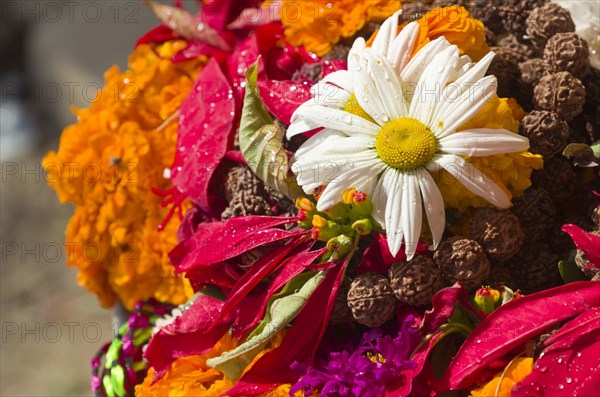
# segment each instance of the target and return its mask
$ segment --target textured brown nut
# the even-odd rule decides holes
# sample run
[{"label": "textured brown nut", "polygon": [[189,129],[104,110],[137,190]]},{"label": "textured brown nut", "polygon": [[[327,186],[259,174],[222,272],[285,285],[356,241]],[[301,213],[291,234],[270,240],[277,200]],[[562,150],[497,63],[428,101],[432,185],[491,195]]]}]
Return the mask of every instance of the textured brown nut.
[{"label": "textured brown nut", "polygon": [[520,134],[528,138],[530,143],[530,152],[543,155],[545,159],[547,159],[562,151],[566,146],[569,135],[569,126],[566,122],[559,118],[557,114],[549,111],[533,111],[522,119],[520,126]]},{"label": "textured brown nut", "polygon": [[[575,263],[583,272],[588,278],[592,278],[600,273],[600,269],[587,269],[588,265],[590,264],[589,260],[586,255],[583,251],[578,249],[575,258]],[[600,236],[600,230],[594,230],[590,232],[590,233],[596,236]]]},{"label": "textured brown nut", "polygon": [[499,46],[503,48],[507,51],[511,53],[518,63],[522,63],[535,56],[534,50],[529,46],[518,41],[514,35],[509,35],[500,40]]},{"label": "textured brown nut", "polygon": [[498,8],[500,18],[506,31],[512,33],[519,40],[523,40],[525,33],[526,21],[533,9],[542,5],[545,2],[542,0],[503,0]]},{"label": "textured brown nut", "polygon": [[230,201],[240,193],[242,192],[250,196],[261,196],[266,198],[268,196],[263,183],[248,167],[242,166],[235,166],[230,168],[225,179],[225,200]]},{"label": "textured brown nut", "polygon": [[514,287],[520,289],[523,293],[528,294],[556,286],[561,284],[561,278],[558,269],[558,257],[546,244],[536,244],[523,247],[519,252],[509,263],[509,268],[516,284]]},{"label": "textured brown nut", "polygon": [[521,196],[513,198],[513,206],[510,210],[519,218],[519,222],[526,236],[526,241],[531,242],[537,241],[543,238],[550,225],[554,224],[556,217],[556,207],[548,192],[543,189],[536,189],[530,188]]},{"label": "textured brown nut", "polygon": [[520,75],[520,71],[518,67],[518,63],[513,53],[502,47],[491,47],[490,51],[496,53],[487,71],[486,75],[492,75],[496,77],[498,85],[497,92],[499,97],[509,97],[514,95],[515,84]]},{"label": "textured brown nut", "polygon": [[524,242],[525,236],[520,226],[518,218],[508,210],[500,210],[492,208],[480,208],[474,211],[470,224],[470,238],[481,244],[489,258],[494,261],[504,261],[508,260],[518,252]]},{"label": "textured brown nut", "polygon": [[374,273],[364,273],[356,277],[351,284],[347,296],[348,305],[352,311],[352,315],[357,322],[370,327],[377,327],[389,320],[394,316],[398,302],[390,285],[389,281],[385,276]]},{"label": "textured brown nut", "polygon": [[495,263],[491,265],[490,274],[486,280],[484,280],[483,285],[488,285],[495,289],[506,286],[512,289],[515,284],[509,269],[505,263]]},{"label": "textured brown nut", "polygon": [[526,32],[532,42],[539,50],[543,50],[548,40],[557,33],[571,32],[575,32],[575,25],[572,19],[569,11],[554,3],[548,3],[533,10],[528,17],[526,21]]},{"label": "textured brown nut", "polygon": [[533,58],[519,64],[520,74],[521,72],[521,78],[524,82],[533,86],[538,83],[538,82],[544,75],[548,74],[548,67],[544,60],[540,58]]},{"label": "textured brown nut", "polygon": [[474,290],[481,287],[482,282],[490,275],[490,263],[481,245],[473,240],[457,236],[449,238],[442,242],[434,254],[434,261],[444,276],[452,282],[459,282],[468,290]]},{"label": "textured brown nut", "polygon": [[333,325],[335,325],[347,323],[352,320],[352,312],[348,305],[347,299],[347,295],[350,287],[351,281],[347,276],[342,283],[339,289],[335,299],[334,304],[331,315],[330,322]]},{"label": "textured brown nut", "polygon": [[569,32],[570,33],[558,33],[549,39],[544,49],[544,59],[552,72],[566,71],[571,73],[578,78],[582,78],[588,74],[590,67],[590,56],[588,43],[577,34]]},{"label": "textured brown nut", "polygon": [[221,219],[224,220],[234,217],[254,215],[273,215],[271,207],[266,199],[260,196],[249,195],[245,193],[240,193],[230,201],[229,206],[221,213]]},{"label": "textured brown nut", "polygon": [[542,77],[534,89],[534,94],[533,101],[536,108],[540,110],[546,110],[555,112],[566,121],[570,121],[582,111],[585,101],[585,89],[581,81],[568,72],[559,72]]},{"label": "textured brown nut", "polygon": [[519,104],[529,111],[533,108],[532,100],[534,87],[542,77],[548,74],[548,69],[543,59],[537,58],[533,58],[520,63],[519,62],[520,76],[516,83],[516,91],[514,92],[514,96],[517,100]]},{"label": "textured brown nut", "polygon": [[439,272],[432,259],[423,255],[419,255],[409,261],[404,261],[394,264],[390,269],[388,274],[391,286],[396,297],[401,301],[413,306],[423,306],[431,303],[431,299],[435,293],[444,287],[444,283]]},{"label": "textured brown nut", "polygon": [[552,198],[560,200],[570,197],[575,193],[577,177],[569,161],[562,157],[557,156],[545,162],[543,170],[535,171],[532,176],[532,180],[535,187],[545,188],[548,191]]}]

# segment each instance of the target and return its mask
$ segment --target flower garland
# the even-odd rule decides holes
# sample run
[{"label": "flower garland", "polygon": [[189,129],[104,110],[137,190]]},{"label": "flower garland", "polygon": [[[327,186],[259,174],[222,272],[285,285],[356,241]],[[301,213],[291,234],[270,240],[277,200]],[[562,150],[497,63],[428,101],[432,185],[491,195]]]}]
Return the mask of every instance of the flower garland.
[{"label": "flower garland", "polygon": [[[599,158],[598,85],[587,42],[576,34],[570,12],[552,3],[500,0],[492,6],[480,1],[468,10],[451,2],[239,1],[204,0],[196,16],[179,6],[146,2],[163,24],[141,37],[125,72],[113,68],[106,73],[107,86],[90,109],[78,111],[78,123],[65,129],[58,152],[44,158],[50,182],[62,201],[76,203],[75,213],[67,229],[67,241],[77,243],[68,264],[79,267],[79,281],[109,307],[118,302],[133,313],[116,338],[93,361],[93,391],[100,396],[180,396],[392,396],[433,395],[460,390],[473,396],[588,395],[596,390],[600,323],[600,217],[597,199]],[[82,169],[68,175],[56,171],[70,164],[97,164],[103,178],[92,178]],[[136,183],[127,183],[127,164],[135,164]],[[93,243],[101,254],[92,259],[85,248]],[[117,98],[106,97],[114,83],[119,89]]]}]

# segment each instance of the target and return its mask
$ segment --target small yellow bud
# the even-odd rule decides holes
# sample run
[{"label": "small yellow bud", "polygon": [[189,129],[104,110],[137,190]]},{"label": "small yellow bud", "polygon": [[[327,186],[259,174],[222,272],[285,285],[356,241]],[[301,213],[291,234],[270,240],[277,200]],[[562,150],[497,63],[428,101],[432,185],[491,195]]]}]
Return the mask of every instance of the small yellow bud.
[{"label": "small yellow bud", "polygon": [[314,215],[312,221],[312,225],[317,228],[321,228],[326,226],[327,224],[327,220],[321,216],[319,215]]},{"label": "small yellow bud", "polygon": [[353,197],[356,192],[356,189],[352,188],[347,190],[343,193],[342,202],[348,205],[354,204],[353,203],[354,201]]}]

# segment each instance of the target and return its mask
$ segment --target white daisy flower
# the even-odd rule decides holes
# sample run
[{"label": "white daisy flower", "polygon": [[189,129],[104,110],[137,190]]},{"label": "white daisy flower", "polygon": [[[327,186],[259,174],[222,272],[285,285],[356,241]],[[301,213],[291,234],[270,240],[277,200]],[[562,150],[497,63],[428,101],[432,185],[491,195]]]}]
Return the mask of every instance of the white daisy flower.
[{"label": "white daisy flower", "polygon": [[[440,241],[445,225],[444,201],[431,173],[444,168],[468,189],[498,207],[510,207],[510,200],[505,191],[463,158],[526,151],[529,147],[529,140],[508,130],[483,128],[458,131],[460,126],[473,117],[496,92],[496,79],[492,76],[483,77],[493,57],[493,52],[474,65],[467,56],[460,56],[459,49],[442,37],[427,44],[407,63],[402,64],[403,54],[389,58],[397,38],[391,39],[396,29],[391,21],[389,30],[381,30],[378,36],[385,35],[368,49],[363,39],[357,39],[348,58],[348,71],[336,73],[325,82],[340,88],[338,97],[344,100],[343,105],[326,103],[319,94],[295,110],[287,137],[318,128],[324,128],[304,143],[295,153],[292,166],[299,184],[307,194],[312,194],[316,188],[326,185],[317,203],[318,210],[326,210],[340,201],[344,191],[351,188],[364,191],[372,196],[375,218],[386,231],[390,252],[396,256],[404,240],[406,255],[410,260],[414,255],[422,227],[422,214],[424,210],[436,246]],[[410,53],[413,44],[407,39],[401,48]]]}]

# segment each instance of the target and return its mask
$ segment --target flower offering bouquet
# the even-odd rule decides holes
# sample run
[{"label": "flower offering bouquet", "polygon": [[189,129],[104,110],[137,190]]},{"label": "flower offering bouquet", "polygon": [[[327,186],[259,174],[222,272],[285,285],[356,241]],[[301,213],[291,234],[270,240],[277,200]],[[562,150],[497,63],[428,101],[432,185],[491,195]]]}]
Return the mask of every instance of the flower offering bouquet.
[{"label": "flower offering bouquet", "polygon": [[114,67],[105,73],[107,94],[77,113],[77,122],[64,130],[58,150],[44,159],[49,174],[53,164],[94,164],[96,179],[83,169],[49,178],[61,201],[75,203],[75,211],[66,231],[66,241],[77,243],[67,265],[79,268],[78,282],[98,297],[101,306],[123,308],[128,312],[117,335],[92,360],[92,390],[98,396],[583,396],[597,395],[600,385],[600,219],[598,166],[600,162],[600,80],[598,3],[582,1],[502,0],[407,2],[396,0],[235,0],[201,0],[198,14],[189,13],[178,0],[172,5],[146,1],[162,24],[139,39],[124,71]]}]

